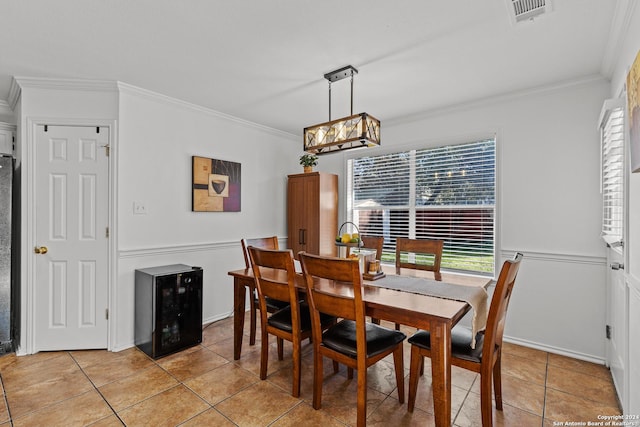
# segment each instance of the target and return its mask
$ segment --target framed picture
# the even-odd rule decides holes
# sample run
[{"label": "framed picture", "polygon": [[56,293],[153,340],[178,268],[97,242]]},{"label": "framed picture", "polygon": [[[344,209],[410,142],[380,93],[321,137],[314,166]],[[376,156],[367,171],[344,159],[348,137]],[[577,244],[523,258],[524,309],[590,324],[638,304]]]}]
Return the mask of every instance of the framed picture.
[{"label": "framed picture", "polygon": [[630,147],[630,165],[632,173],[640,172],[640,52],[638,52],[629,72],[627,78],[627,97],[628,103]]},{"label": "framed picture", "polygon": [[192,156],[192,211],[197,212],[239,212],[241,209],[241,167],[240,163],[214,159],[196,156]]}]

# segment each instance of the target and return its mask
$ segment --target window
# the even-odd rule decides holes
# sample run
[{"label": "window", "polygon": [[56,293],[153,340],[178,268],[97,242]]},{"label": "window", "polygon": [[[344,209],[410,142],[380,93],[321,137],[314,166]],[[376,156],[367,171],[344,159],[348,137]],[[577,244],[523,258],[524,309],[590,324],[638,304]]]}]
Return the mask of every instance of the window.
[{"label": "window", "polygon": [[600,121],[601,143],[601,191],[603,198],[603,211],[602,234],[606,242],[610,244],[622,241],[623,234],[624,182],[624,105],[622,100],[605,100]]},{"label": "window", "polygon": [[445,240],[441,268],[493,275],[495,260],[495,138],[471,143],[433,148],[411,150],[389,154],[349,159],[348,167],[347,213],[350,221],[357,224],[362,235],[376,235],[385,237],[383,261],[392,262],[395,258],[395,238],[402,237]]}]

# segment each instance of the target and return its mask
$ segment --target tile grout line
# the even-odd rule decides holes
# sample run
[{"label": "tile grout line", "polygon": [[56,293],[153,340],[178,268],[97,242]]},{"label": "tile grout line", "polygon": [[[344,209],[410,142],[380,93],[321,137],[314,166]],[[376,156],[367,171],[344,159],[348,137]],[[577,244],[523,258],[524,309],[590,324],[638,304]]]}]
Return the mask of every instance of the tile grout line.
[{"label": "tile grout line", "polygon": [[7,409],[7,414],[9,419],[9,423],[13,426],[13,421],[9,404],[7,397],[6,390],[4,386],[4,379],[1,373],[0,376],[0,386],[2,386],[4,403]]},{"label": "tile grout line", "polygon": [[[471,393],[471,390],[476,382],[480,378],[479,374],[476,374],[476,376],[471,384],[471,385],[467,391],[463,400],[460,406],[455,415],[455,417],[452,417],[452,425],[456,425],[455,422],[461,413],[466,401]],[[493,404],[492,406],[492,415],[493,413]]]},{"label": "tile grout line", "polygon": [[112,411],[118,420],[126,427],[126,424],[121,418],[117,412],[112,406],[93,381],[87,374],[79,363],[69,350],[69,352],[67,352],[76,365],[91,384],[96,392],[97,392],[102,399]]},{"label": "tile grout line", "polygon": [[545,373],[544,389],[543,402],[543,407],[541,423],[541,427],[544,427],[544,423],[546,414],[547,406],[546,408],[547,402],[547,384],[548,380],[549,360],[549,353],[547,352],[546,354]]}]

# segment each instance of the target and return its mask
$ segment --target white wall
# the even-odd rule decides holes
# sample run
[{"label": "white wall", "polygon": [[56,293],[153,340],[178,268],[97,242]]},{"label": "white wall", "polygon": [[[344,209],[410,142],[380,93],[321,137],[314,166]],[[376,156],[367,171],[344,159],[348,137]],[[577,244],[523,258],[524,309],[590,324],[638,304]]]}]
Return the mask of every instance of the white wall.
[{"label": "white wall", "polygon": [[471,141],[495,134],[497,139],[498,161],[498,205],[497,238],[499,263],[521,250],[525,255],[509,310],[506,339],[551,351],[603,363],[605,355],[604,337],[605,319],[605,247],[600,237],[601,203],[599,188],[599,138],[597,123],[602,101],[608,97],[609,83],[602,79],[590,79],[582,82],[507,96],[392,123],[382,123],[382,146],[368,151],[355,151],[320,159],[320,169],[341,174],[341,189],[344,195],[344,158],[396,150],[404,147],[431,146]]},{"label": "white wall", "polygon": [[[118,279],[116,285],[117,328],[112,339],[116,350],[133,345],[134,287],[134,270],[138,268],[179,263],[204,267],[204,290],[203,319],[210,321],[231,315],[233,307],[232,279],[227,272],[244,266],[240,243],[240,238],[274,235],[284,238],[286,234],[286,175],[300,172],[298,161],[300,141],[293,136],[242,121],[192,105],[120,83],[118,167]],[[193,155],[241,163],[241,212],[191,212],[191,159]],[[147,208],[147,215],[133,215],[133,201],[143,202]]]}]

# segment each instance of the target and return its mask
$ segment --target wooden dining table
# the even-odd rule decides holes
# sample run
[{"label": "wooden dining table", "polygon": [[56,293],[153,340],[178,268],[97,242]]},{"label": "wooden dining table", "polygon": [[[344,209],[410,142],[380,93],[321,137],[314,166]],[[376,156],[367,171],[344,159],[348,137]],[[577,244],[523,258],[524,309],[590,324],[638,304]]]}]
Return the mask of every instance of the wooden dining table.
[{"label": "wooden dining table", "polygon": [[[431,335],[431,354],[432,382],[435,420],[437,426],[451,426],[451,330],[470,309],[470,305],[464,302],[385,288],[381,284],[364,280],[363,297],[367,316],[430,331]],[[234,359],[238,360],[241,356],[246,305],[247,288],[252,296],[255,288],[254,278],[252,269],[242,269],[227,272],[233,277],[234,289]],[[442,273],[440,282],[452,284],[487,287],[491,282],[492,278],[458,274]],[[407,270],[407,274],[400,276],[412,278],[423,277],[434,280],[433,272]],[[326,283],[327,291],[341,293],[349,293],[349,286],[345,284]],[[298,274],[299,280],[296,284],[301,290],[305,288],[302,276]]]}]

